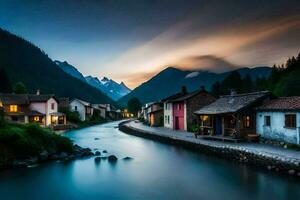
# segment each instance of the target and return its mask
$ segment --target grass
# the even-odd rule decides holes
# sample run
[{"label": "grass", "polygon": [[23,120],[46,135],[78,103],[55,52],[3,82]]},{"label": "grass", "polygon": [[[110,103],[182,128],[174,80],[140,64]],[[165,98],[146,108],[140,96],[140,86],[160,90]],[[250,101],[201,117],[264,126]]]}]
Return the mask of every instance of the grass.
[{"label": "grass", "polygon": [[37,156],[43,151],[45,150],[50,153],[69,152],[73,152],[74,148],[71,140],[65,137],[56,134],[49,129],[43,128],[36,124],[16,125],[18,124],[6,124],[0,128],[0,163],[4,164],[13,160],[20,159],[24,159],[32,157]]}]

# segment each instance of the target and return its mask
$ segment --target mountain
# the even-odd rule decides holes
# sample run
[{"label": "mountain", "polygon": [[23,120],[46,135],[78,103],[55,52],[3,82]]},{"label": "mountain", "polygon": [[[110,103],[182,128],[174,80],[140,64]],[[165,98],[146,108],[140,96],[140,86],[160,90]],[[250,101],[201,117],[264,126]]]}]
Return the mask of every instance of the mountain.
[{"label": "mountain", "polygon": [[109,79],[105,77],[102,79],[100,80],[96,77],[89,76],[85,77],[85,79],[89,84],[97,88],[102,91],[110,97],[115,100],[117,100],[126,95],[131,91],[126,85],[122,82],[119,84],[111,79]]},{"label": "mountain", "polygon": [[[145,103],[159,100],[166,97],[178,92],[183,85],[187,87],[190,92],[196,90],[202,86],[205,86],[208,90],[217,81],[221,81],[227,77],[232,71],[222,73],[217,73],[206,71],[186,71],[182,70],[172,67],[168,67],[156,75],[146,82],[140,85],[127,95],[121,98],[118,102],[121,105],[126,105],[129,99],[135,97],[139,98],[142,103]],[[242,77],[247,76],[245,75],[249,74],[253,80],[259,77],[268,77],[271,73],[272,68],[268,67],[256,67],[254,68],[240,68],[233,71],[238,71]]]},{"label": "mountain", "polygon": [[55,61],[54,61],[61,69],[70,75],[94,87],[104,93],[115,101],[128,94],[128,93],[132,91],[122,82],[119,84],[111,79],[109,79],[106,77],[100,80],[96,77],[88,76],[84,77],[81,72],[78,71],[76,67],[73,66],[65,61],[63,62],[57,60]]},{"label": "mountain", "polygon": [[34,93],[40,88],[41,93],[53,93],[61,97],[79,98],[94,103],[110,103],[117,105],[112,99],[100,91],[86,83],[66,73],[51,60],[47,55],[47,54],[33,44],[23,39],[4,30],[0,29],[0,67],[5,69],[12,83],[15,83],[20,81],[25,84],[29,92]]},{"label": "mountain", "polygon": [[70,75],[85,82],[86,81],[84,76],[76,69],[78,68],[76,68],[68,63],[69,62],[63,61],[65,62],[61,62],[57,60],[53,61],[64,71]]}]

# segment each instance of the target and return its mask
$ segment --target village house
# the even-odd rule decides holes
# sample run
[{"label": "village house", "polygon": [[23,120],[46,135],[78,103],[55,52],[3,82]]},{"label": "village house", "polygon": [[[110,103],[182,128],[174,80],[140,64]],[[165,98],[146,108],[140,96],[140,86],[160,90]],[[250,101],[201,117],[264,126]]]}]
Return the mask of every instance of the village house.
[{"label": "village house", "polygon": [[163,104],[160,102],[155,102],[154,104],[153,102],[149,108],[150,109],[148,113],[149,115],[149,122],[150,126],[162,126],[163,124]]},{"label": "village house", "polygon": [[66,125],[66,118],[65,114],[58,112],[58,102],[57,98],[53,95],[42,95],[37,92],[37,94],[0,94],[0,105],[4,110],[6,120],[17,123],[37,123],[43,126],[49,126]]},{"label": "village house", "polygon": [[150,116],[151,106],[153,103],[154,102],[150,102],[148,103],[147,103],[143,106],[142,111],[143,116],[142,117],[144,118],[145,122],[150,123]]},{"label": "village house", "polygon": [[215,101],[215,98],[206,91],[202,86],[200,90],[195,91],[191,93],[188,93],[185,87],[183,87],[181,93],[178,93],[164,100],[164,127],[171,128],[175,130],[182,130],[187,131],[192,129],[194,125],[197,126],[197,119],[195,115],[194,116],[194,111],[203,107]]},{"label": "village house", "polygon": [[198,117],[199,130],[199,134],[204,135],[208,135],[213,136],[216,138],[220,137],[229,139],[231,138],[239,138],[257,139],[256,128],[256,112],[255,108],[261,105],[266,102],[270,100],[270,92],[266,91],[257,92],[241,94],[236,94],[233,90],[230,95],[222,96],[214,102],[196,111],[195,113]]},{"label": "village house", "polygon": [[281,97],[277,99],[272,100],[266,103],[259,107],[258,107],[257,111],[256,122],[257,132],[261,137],[274,140],[281,141],[294,144],[300,144],[300,96],[296,96],[292,97]]},{"label": "village house", "polygon": [[106,119],[107,117],[107,109],[105,105],[101,104],[92,104],[93,110],[97,110],[99,111],[99,115],[101,118]]},{"label": "village house", "polygon": [[121,110],[117,110],[113,105],[109,104],[101,104],[102,106],[106,108],[106,118],[112,120],[116,120],[121,119],[122,116],[120,115],[122,115]]},{"label": "village house", "polygon": [[77,111],[79,114],[81,122],[82,121],[88,120],[93,114],[93,108],[91,104],[91,103],[78,99],[72,99],[70,103],[70,110],[73,111]]}]

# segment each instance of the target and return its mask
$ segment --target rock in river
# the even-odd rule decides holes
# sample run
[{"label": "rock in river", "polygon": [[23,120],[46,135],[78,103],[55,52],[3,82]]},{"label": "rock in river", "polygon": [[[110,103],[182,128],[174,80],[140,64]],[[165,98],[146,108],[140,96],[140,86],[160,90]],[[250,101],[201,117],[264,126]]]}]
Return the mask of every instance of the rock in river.
[{"label": "rock in river", "polygon": [[132,160],[134,158],[128,157],[124,157],[123,160]]},{"label": "rock in river", "polygon": [[117,161],[118,159],[115,155],[111,155],[109,156],[108,157],[108,161],[113,162]]},{"label": "rock in river", "polygon": [[98,151],[96,151],[95,154],[96,156],[100,156],[102,154]]}]

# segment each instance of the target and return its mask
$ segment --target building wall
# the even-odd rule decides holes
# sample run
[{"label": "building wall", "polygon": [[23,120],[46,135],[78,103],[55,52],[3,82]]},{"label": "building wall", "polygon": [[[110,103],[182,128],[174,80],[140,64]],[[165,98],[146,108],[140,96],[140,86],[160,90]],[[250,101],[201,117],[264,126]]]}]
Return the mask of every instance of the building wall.
[{"label": "building wall", "polygon": [[197,117],[194,113],[194,112],[211,103],[215,101],[217,99],[211,95],[207,93],[200,93],[196,95],[187,100],[186,101],[186,129],[188,130],[192,126],[197,124]]},{"label": "building wall", "polygon": [[183,102],[173,103],[173,129],[178,130],[185,130],[184,121],[185,121],[184,114],[185,113],[184,109],[185,105],[184,107],[184,102],[182,101]]},{"label": "building wall", "polygon": [[161,125],[160,121],[161,123],[161,117],[163,117],[163,110],[159,111],[151,113],[150,114],[150,125],[153,126],[159,126]]},{"label": "building wall", "polygon": [[[47,101],[46,106],[46,126],[50,125],[51,123],[51,118],[50,114],[53,113],[58,112],[58,102],[53,98],[51,98]],[[51,104],[53,103],[54,105],[54,109],[51,108]]]},{"label": "building wall", "polygon": [[164,127],[173,129],[173,114],[172,107],[173,107],[172,103],[164,103]]},{"label": "building wall", "polygon": [[31,109],[29,110],[34,110],[44,114],[46,114],[46,102],[34,102],[32,103],[31,103],[29,107]]},{"label": "building wall", "polygon": [[[282,141],[295,144],[300,144],[300,116],[300,112],[296,113],[290,112],[258,112],[256,116],[256,128],[257,134],[261,135],[261,136],[266,138],[271,139]],[[283,127],[285,126],[285,114],[296,114],[296,129],[287,128]],[[264,123],[264,116],[270,116],[271,120],[271,126],[265,126]]]},{"label": "building wall", "polygon": [[85,121],[86,117],[85,119],[86,115],[86,111],[85,106],[78,101],[77,100],[73,100],[72,102],[71,100],[70,106],[70,110],[72,111],[76,111],[75,108],[77,105],[77,112],[79,113],[81,121]]}]

